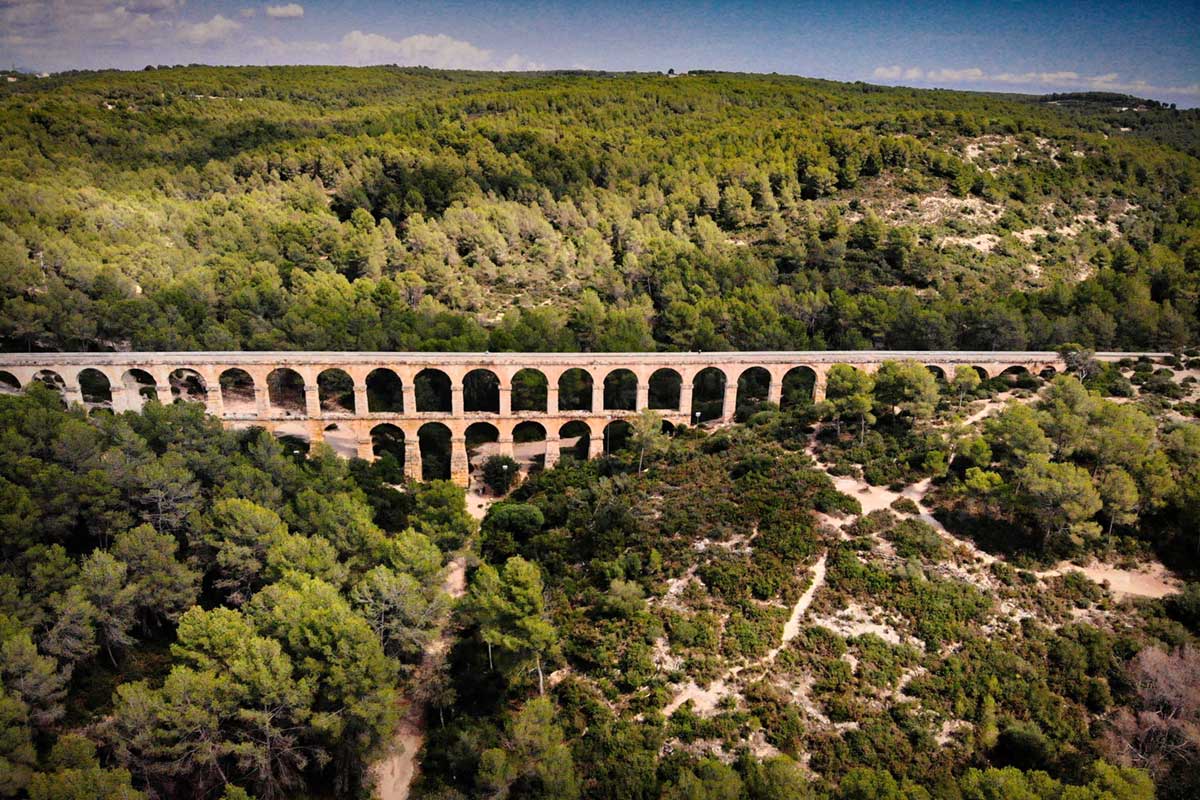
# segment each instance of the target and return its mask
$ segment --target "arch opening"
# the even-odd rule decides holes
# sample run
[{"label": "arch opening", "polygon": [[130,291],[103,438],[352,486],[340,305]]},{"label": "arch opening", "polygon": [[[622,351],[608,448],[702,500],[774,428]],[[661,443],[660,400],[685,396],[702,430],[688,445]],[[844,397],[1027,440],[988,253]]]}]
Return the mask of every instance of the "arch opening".
[{"label": "arch opening", "polygon": [[80,371],[77,378],[82,399],[85,405],[92,407],[112,407],[112,397],[111,384],[108,377],[102,372],[93,368],[87,368]]},{"label": "arch opening", "polygon": [[528,471],[544,469],[547,447],[546,443],[547,435],[545,427],[541,423],[530,421],[524,421],[516,425],[513,430],[513,450],[514,458]]},{"label": "arch opening", "polygon": [[377,368],[367,375],[366,382],[368,413],[402,413],[404,409],[403,390],[402,381],[394,371],[386,368]]},{"label": "arch opening", "polygon": [[185,367],[181,367],[170,374],[169,380],[171,384],[171,395],[178,403],[205,403],[208,399],[208,387],[204,384],[204,380],[196,370]]},{"label": "arch opening", "polygon": [[0,371],[0,394],[12,394],[19,393],[21,388],[19,380],[11,373],[4,371]]},{"label": "arch opening", "polygon": [[349,373],[337,368],[330,368],[321,372],[317,378],[319,404],[322,412],[333,413],[355,413],[354,382]]},{"label": "arch opening", "polygon": [[468,426],[465,431],[464,436],[468,462],[468,473],[477,472],[487,458],[499,454],[499,430],[489,422],[477,422]]},{"label": "arch opening", "polygon": [[562,425],[559,432],[560,446],[560,458],[573,458],[579,460],[585,460],[589,457],[591,433],[591,428],[584,422],[575,419]]},{"label": "arch opening", "polygon": [[723,413],[724,396],[726,389],[726,377],[723,371],[715,367],[708,367],[698,372],[693,381],[693,395],[690,421],[695,424],[715,419],[720,419]]},{"label": "arch opening", "polygon": [[932,374],[939,385],[945,385],[948,381],[948,377],[945,371],[940,366],[934,365],[926,365],[926,369]]},{"label": "arch opening", "polygon": [[604,379],[603,392],[603,404],[604,410],[613,410],[632,411],[636,409],[638,382],[637,376],[630,370],[622,368],[611,371]]},{"label": "arch opening", "polygon": [[495,373],[486,369],[476,369],[467,373],[463,379],[463,409],[467,412],[500,413],[500,382]]},{"label": "arch opening", "polygon": [[286,454],[298,460],[303,460],[307,458],[311,449],[310,442],[300,434],[292,433],[280,433],[276,432],[276,438]]},{"label": "arch opening", "polygon": [[525,411],[544,412],[548,411],[548,378],[538,369],[526,368],[518,371],[513,377],[510,402],[512,411]]},{"label": "arch opening", "polygon": [[231,368],[222,372],[219,377],[219,382],[223,406],[226,411],[236,413],[253,413],[256,409],[255,387],[253,377],[245,370],[238,368]]},{"label": "arch opening", "polygon": [[306,414],[305,382],[302,376],[297,372],[289,368],[281,367],[271,371],[267,376],[268,399],[270,407],[289,415],[302,416]]},{"label": "arch opening", "polygon": [[785,408],[812,404],[813,400],[816,381],[816,371],[807,366],[799,366],[789,369],[782,378],[781,409]]},{"label": "arch opening", "polygon": [[405,436],[402,429],[390,423],[382,423],[372,428],[370,432],[372,443],[372,453],[379,461],[383,462],[386,470],[391,476],[403,480],[405,461]]},{"label": "arch opening", "polygon": [[593,378],[586,370],[579,368],[573,368],[565,371],[560,377],[558,382],[559,394],[559,411],[592,411]]},{"label": "arch opening", "polygon": [[452,412],[452,386],[449,376],[443,371],[431,367],[418,372],[414,379],[415,399],[417,412]]},{"label": "arch opening", "polygon": [[422,480],[448,480],[451,476],[451,433],[449,428],[441,423],[428,422],[418,430],[418,441],[422,462]]},{"label": "arch opening", "polygon": [[[135,367],[126,371],[123,377],[122,382],[125,389],[127,401],[131,408],[140,408],[147,401],[158,401],[157,385],[152,375],[146,371]],[[138,398],[138,402],[133,401],[134,397]]]},{"label": "arch opening", "polygon": [[33,375],[32,380],[40,383],[59,394],[60,397],[65,401],[66,384],[62,376],[53,370],[43,369]]},{"label": "arch opening", "polygon": [[633,430],[631,424],[624,420],[614,420],[605,426],[603,433],[603,446],[605,455],[610,455],[627,447],[631,441]]},{"label": "arch opening", "polygon": [[680,403],[682,383],[682,378],[679,372],[670,368],[662,368],[655,371],[650,377],[648,383],[648,405],[651,409],[674,410],[680,410]]},{"label": "arch opening", "polygon": [[735,399],[735,419],[742,422],[758,410],[760,406],[768,400],[771,381],[770,372],[764,368],[755,366],[745,369],[738,378],[737,392]]}]

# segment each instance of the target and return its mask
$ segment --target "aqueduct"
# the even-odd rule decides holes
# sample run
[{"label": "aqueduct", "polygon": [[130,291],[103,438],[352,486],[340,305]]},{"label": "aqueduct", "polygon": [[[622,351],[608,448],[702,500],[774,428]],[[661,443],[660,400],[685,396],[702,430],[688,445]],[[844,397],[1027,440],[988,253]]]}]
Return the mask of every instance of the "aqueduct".
[{"label": "aqueduct", "polygon": [[[1065,367],[1056,352],[813,351],[809,352],[561,353],[227,352],[89,353],[0,354],[0,390],[17,391],[37,380],[61,392],[66,403],[121,412],[140,409],[146,400],[201,402],[228,427],[258,426],[309,442],[327,441],[342,453],[369,459],[392,452],[412,478],[449,477],[462,484],[468,480],[469,450],[524,456],[551,467],[565,451],[584,458],[609,451],[627,430],[627,419],[645,408],[656,409],[668,425],[731,422],[739,411],[766,400],[780,405],[823,399],[829,368],[841,362],[871,373],[887,360],[916,360],[948,379],[960,365],[972,366],[986,378],[1021,369],[1036,374]],[[1166,354],[1098,353],[1095,358],[1107,361]]]}]

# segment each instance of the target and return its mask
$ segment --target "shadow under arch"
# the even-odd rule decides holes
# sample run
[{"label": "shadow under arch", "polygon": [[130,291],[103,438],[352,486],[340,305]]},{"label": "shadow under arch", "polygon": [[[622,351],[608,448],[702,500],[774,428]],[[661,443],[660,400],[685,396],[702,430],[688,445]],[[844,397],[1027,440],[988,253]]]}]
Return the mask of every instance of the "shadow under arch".
[{"label": "shadow under arch", "polygon": [[512,412],[521,411],[544,412],[549,411],[548,404],[548,380],[545,374],[539,370],[532,368],[525,368],[520,370],[513,376],[510,403]]},{"label": "shadow under arch", "polygon": [[805,365],[790,368],[784,375],[782,380],[781,409],[797,406],[813,404],[816,381],[816,373],[814,369]]},{"label": "shadow under arch", "polygon": [[693,392],[690,422],[694,424],[721,418],[723,414],[724,400],[726,389],[726,377],[723,371],[715,367],[708,367],[698,372],[693,381]]},{"label": "shadow under arch", "polygon": [[638,382],[637,376],[631,370],[624,368],[619,368],[611,371],[605,376],[603,388],[603,402],[604,410],[617,410],[632,411],[636,409]]},{"label": "shadow under arch", "polygon": [[354,380],[347,372],[339,368],[328,368],[319,373],[317,380],[319,405],[322,412],[339,413],[355,413],[356,409],[355,403]]},{"label": "shadow under arch", "polygon": [[670,368],[661,368],[652,373],[648,381],[648,407],[657,410],[680,410],[680,403],[682,384],[681,374],[677,370]]},{"label": "shadow under arch", "polygon": [[414,380],[415,403],[417,412],[442,412],[447,413],[452,411],[452,384],[450,378],[444,371],[434,368],[426,368],[417,373]]},{"label": "shadow under arch", "polygon": [[438,422],[428,422],[418,429],[418,440],[422,463],[422,480],[449,480],[451,476],[451,452],[452,440],[450,428]]},{"label": "shadow under arch", "polygon": [[587,460],[590,454],[591,436],[591,430],[588,424],[579,420],[572,420],[562,425],[559,430],[560,448],[560,458],[567,457],[579,460]]}]

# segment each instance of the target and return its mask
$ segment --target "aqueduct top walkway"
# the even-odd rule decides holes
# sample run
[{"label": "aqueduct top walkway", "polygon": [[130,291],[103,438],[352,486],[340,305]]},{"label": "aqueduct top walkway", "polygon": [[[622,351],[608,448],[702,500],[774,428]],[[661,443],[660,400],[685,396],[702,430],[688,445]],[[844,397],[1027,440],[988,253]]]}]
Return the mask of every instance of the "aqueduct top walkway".
[{"label": "aqueduct top walkway", "polygon": [[[232,427],[258,426],[311,442],[327,440],[343,452],[368,458],[393,447],[410,475],[421,477],[425,433],[436,428],[449,442],[449,462],[438,467],[460,483],[466,481],[469,445],[494,440],[493,452],[530,451],[529,443],[542,441],[546,466],[557,460],[560,445],[568,443],[582,456],[608,449],[610,426],[646,408],[656,409],[671,424],[732,420],[738,408],[766,400],[783,405],[803,399],[823,400],[829,367],[841,362],[871,373],[888,360],[915,360],[950,378],[958,366],[970,366],[987,378],[1019,369],[1037,373],[1065,367],[1056,352],[878,351],[618,353],[482,353],[286,352],[160,352],[0,354],[0,389],[16,391],[37,380],[62,392],[66,402],[116,411],[138,410],[147,399],[197,401]],[[1166,353],[1096,353],[1104,362]]]}]

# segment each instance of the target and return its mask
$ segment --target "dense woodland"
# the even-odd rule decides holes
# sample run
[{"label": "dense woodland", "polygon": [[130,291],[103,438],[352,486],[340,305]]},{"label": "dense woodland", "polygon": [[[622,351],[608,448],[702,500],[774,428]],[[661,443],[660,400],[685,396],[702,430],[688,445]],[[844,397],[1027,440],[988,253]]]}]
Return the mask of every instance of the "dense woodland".
[{"label": "dense woodland", "polygon": [[[488,460],[476,475],[496,494],[480,524],[468,514],[465,492],[445,482],[406,483],[396,458],[344,461],[323,445],[295,450],[261,430],[227,431],[198,404],[149,402],[141,413],[65,408],[52,386],[0,395],[0,797],[63,800],[367,798],[400,719],[416,704],[426,710],[415,799],[678,800],[1187,800],[1200,790],[1200,431],[1198,114],[1103,94],[1039,98],[893,89],[773,76],[443,73],[417,69],[189,68],[31,78],[1,85],[0,332],[5,350],[195,349],[606,350],[761,348],[1063,348],[1065,375],[935,373],[915,362],[888,362],[871,376],[842,364],[831,369],[825,402],[786,391],[782,410],[749,391],[732,427],[665,429],[652,410],[632,419],[613,455],[544,469]],[[1120,568],[1165,563],[1173,585],[1164,597],[1122,594],[1082,572],[1094,561]],[[1098,364],[1092,349],[1160,349],[1177,355]],[[870,488],[891,493],[883,507],[863,507]],[[465,594],[451,598],[449,575],[465,575]]]},{"label": "dense woodland", "polygon": [[1045,348],[1072,341],[1094,349],[1176,349],[1196,340],[1200,253],[1200,114],[1107,95],[1037,98],[888,88],[774,76],[449,73],[400,68],[191,68],[126,73],[77,73],[0,85],[0,336],[6,349],[332,349],[561,350],[891,348]]}]

